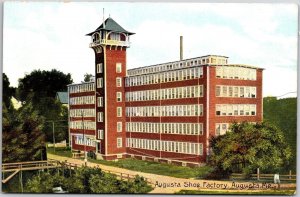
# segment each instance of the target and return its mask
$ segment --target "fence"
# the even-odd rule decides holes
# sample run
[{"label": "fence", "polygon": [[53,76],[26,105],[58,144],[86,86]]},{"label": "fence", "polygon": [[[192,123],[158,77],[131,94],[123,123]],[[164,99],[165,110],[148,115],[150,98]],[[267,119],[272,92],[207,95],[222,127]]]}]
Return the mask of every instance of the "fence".
[{"label": "fence", "polygon": [[[261,181],[259,180],[270,181],[274,182],[274,174],[264,174],[260,173],[259,169],[258,169],[256,174],[251,174],[249,178],[252,180],[256,180]],[[291,173],[293,172],[290,169],[289,174],[285,175],[280,175],[280,181],[296,181],[296,175]],[[244,175],[239,173],[232,173],[230,178],[239,180],[244,179]]]}]

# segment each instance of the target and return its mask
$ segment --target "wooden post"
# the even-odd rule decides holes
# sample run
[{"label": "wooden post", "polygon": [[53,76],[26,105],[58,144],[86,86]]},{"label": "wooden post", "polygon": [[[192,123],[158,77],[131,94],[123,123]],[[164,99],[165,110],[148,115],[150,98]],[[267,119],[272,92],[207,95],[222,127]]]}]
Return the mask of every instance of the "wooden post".
[{"label": "wooden post", "polygon": [[123,179],[122,172],[121,174],[121,181]]},{"label": "wooden post", "polygon": [[290,169],[289,174],[289,179],[292,179],[292,171]]},{"label": "wooden post", "polygon": [[260,171],[258,167],[257,170],[257,180],[260,180]]},{"label": "wooden post", "polygon": [[[21,191],[23,193],[23,181],[22,180],[24,179],[22,178],[22,169],[20,170],[20,176],[19,177],[20,180],[19,180],[20,181]],[[22,167],[21,167],[22,168]]]},{"label": "wooden post", "polygon": [[128,180],[129,182],[130,176],[129,178],[129,174],[127,174]]}]

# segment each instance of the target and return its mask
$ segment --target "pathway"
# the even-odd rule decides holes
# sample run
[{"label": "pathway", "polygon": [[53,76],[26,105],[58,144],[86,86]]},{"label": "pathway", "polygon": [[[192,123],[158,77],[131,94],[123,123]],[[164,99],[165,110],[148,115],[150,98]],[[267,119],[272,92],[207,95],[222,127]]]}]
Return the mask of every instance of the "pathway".
[{"label": "pathway", "polygon": [[[263,190],[270,189],[277,187],[277,185],[273,184],[269,184],[263,185],[263,183],[256,183],[256,185],[253,185],[252,182],[238,182],[234,184],[232,181],[225,181],[203,180],[196,180],[192,179],[178,178],[167,176],[147,173],[130,170],[112,166],[109,166],[101,164],[88,162],[87,165],[91,167],[99,167],[104,170],[111,171],[117,173],[124,173],[132,175],[137,175],[142,176],[146,178],[151,179],[154,185],[154,190],[149,193],[164,194],[173,194],[182,190],[199,190],[203,191],[207,190],[214,191],[242,191],[240,190],[246,191],[245,187],[253,186],[257,188],[251,189],[247,189],[247,191],[251,191],[256,192]],[[66,157],[50,154],[48,152],[48,159],[53,159],[61,161],[65,161],[79,165],[83,165],[85,161]],[[281,184],[281,189],[287,189],[294,190],[297,184]]]}]

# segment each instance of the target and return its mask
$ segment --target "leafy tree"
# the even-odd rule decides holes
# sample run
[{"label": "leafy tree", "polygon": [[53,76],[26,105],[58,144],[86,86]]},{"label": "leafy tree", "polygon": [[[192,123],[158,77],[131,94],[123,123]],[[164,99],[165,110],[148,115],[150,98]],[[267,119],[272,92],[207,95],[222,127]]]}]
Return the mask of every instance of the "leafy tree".
[{"label": "leafy tree", "polygon": [[291,156],[291,151],[285,140],[283,133],[275,126],[265,122],[253,124],[244,122],[242,123],[233,123],[229,131],[225,135],[214,137],[210,140],[212,150],[212,154],[210,159],[210,163],[223,172],[236,172],[243,171],[246,175],[252,173],[258,168],[265,172],[276,172],[286,165]]},{"label": "leafy tree", "polygon": [[34,103],[39,101],[42,98],[48,97],[55,98],[56,93],[59,91],[67,91],[67,85],[72,83],[73,81],[70,74],[65,74],[61,72],[54,69],[50,71],[33,70],[30,74],[25,75],[25,77],[20,79],[19,80],[18,92],[18,96],[20,100],[25,101],[29,98],[31,98]]},{"label": "leafy tree", "polygon": [[68,114],[67,108],[63,106],[60,102],[55,99],[56,93],[59,91],[67,91],[67,85],[73,82],[70,74],[65,74],[54,69],[50,71],[45,71],[35,70],[21,79],[19,79],[19,84],[17,94],[21,100],[26,101],[26,103],[32,103],[32,105],[37,112],[39,116],[43,116],[45,120],[43,124],[43,128],[42,130],[46,135],[46,141],[53,143],[53,123],[54,121],[55,138],[55,142],[59,142],[63,140],[67,140],[68,132],[68,124],[67,120]]},{"label": "leafy tree", "polygon": [[7,107],[10,107],[10,103],[11,97],[15,95],[15,93],[16,89],[10,86],[10,83],[8,78],[6,74],[4,72],[2,76],[3,78],[3,101]]},{"label": "leafy tree", "polygon": [[86,73],[84,76],[84,82],[89,82],[93,80],[93,75],[91,74]]},{"label": "leafy tree", "polygon": [[282,130],[287,142],[290,145],[292,153],[292,157],[289,163],[290,164],[286,166],[286,171],[291,170],[296,171],[296,153],[297,149],[296,147],[297,141],[296,143],[297,135],[297,98],[290,98],[278,99],[275,97],[265,97],[263,100],[264,112],[263,117],[264,115],[264,120],[265,120],[275,125]]},{"label": "leafy tree", "polygon": [[33,110],[32,105],[27,105],[26,107],[22,107],[18,113],[14,109],[9,110],[5,107],[3,111],[3,121],[2,158],[3,163],[11,162],[28,161],[46,159],[43,152],[45,146],[44,141],[44,136],[42,132],[42,126],[43,118],[41,117]]}]

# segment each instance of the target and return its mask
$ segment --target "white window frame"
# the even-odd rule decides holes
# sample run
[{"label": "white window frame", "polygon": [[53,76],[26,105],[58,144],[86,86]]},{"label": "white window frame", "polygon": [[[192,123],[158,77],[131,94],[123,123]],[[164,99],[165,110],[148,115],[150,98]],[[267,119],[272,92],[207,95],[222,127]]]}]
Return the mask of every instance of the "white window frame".
[{"label": "white window frame", "polygon": [[103,107],[103,97],[98,97],[98,101],[97,106],[99,107]]},{"label": "white window frame", "polygon": [[122,117],[122,107],[117,107],[117,117]]},{"label": "white window frame", "polygon": [[97,78],[97,88],[102,88],[103,86],[103,78]]},{"label": "white window frame", "polygon": [[122,122],[117,122],[117,132],[122,132]]},{"label": "white window frame", "polygon": [[122,138],[118,137],[120,138],[117,138],[117,148],[122,148]]},{"label": "white window frame", "polygon": [[97,66],[97,73],[103,73],[103,64],[102,63],[98,63]]},{"label": "white window frame", "polygon": [[116,73],[122,73],[122,63],[116,63]]},{"label": "white window frame", "polygon": [[122,78],[121,77],[117,77],[116,80],[116,87],[122,87]]},{"label": "white window frame", "polygon": [[104,140],[104,133],[103,129],[98,129],[98,138],[102,140],[103,138]]},{"label": "white window frame", "polygon": [[122,92],[117,92],[116,95],[116,101],[118,102],[122,102]]}]

